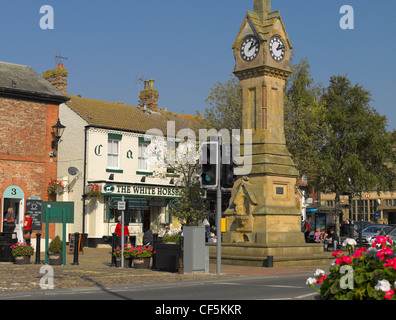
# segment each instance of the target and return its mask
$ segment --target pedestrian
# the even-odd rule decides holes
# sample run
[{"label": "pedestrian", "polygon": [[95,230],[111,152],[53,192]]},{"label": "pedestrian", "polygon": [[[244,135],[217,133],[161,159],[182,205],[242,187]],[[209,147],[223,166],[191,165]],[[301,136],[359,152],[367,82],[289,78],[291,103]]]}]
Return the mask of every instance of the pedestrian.
[{"label": "pedestrian", "polygon": [[320,241],[323,245],[327,239],[328,235],[325,230],[325,228],[323,228],[321,232],[320,239]]},{"label": "pedestrian", "polygon": [[168,236],[173,235],[172,231],[170,231],[170,227],[168,226],[165,227],[165,232],[163,237],[164,237]]},{"label": "pedestrian", "polygon": [[[118,237],[118,244],[120,247],[121,243],[122,232],[121,219],[123,217],[119,216],[118,219],[119,222],[117,224],[115,229],[115,233],[117,233]],[[124,226],[124,235],[125,239],[124,244],[126,244],[130,234],[129,235],[129,231],[128,226]]]},{"label": "pedestrian", "polygon": [[23,237],[26,243],[26,245],[31,245],[32,224],[32,218],[31,218],[29,213],[25,213],[25,219],[23,222],[24,229],[24,233]]},{"label": "pedestrian", "polygon": [[311,229],[311,227],[308,221],[309,220],[305,220],[304,225],[304,233],[305,241],[308,242],[308,237],[310,233]]},{"label": "pedestrian", "polygon": [[12,207],[11,207],[9,208],[8,208],[7,212],[4,217],[3,224],[3,232],[6,233],[13,233],[15,228],[15,215]]},{"label": "pedestrian", "polygon": [[337,250],[337,246],[339,241],[338,237],[334,231],[334,229],[332,229],[331,228],[330,233],[328,237],[326,242],[325,240],[325,251],[327,251],[329,245],[333,245],[333,250],[335,251]]},{"label": "pedestrian", "polygon": [[320,243],[320,238],[321,234],[319,226],[316,230],[315,234],[314,235],[314,242],[316,243]]}]

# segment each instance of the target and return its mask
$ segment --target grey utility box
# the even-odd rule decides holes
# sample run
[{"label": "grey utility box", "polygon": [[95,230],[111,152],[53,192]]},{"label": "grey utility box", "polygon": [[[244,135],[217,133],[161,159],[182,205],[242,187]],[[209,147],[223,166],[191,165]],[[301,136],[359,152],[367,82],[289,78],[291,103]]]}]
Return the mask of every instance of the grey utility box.
[{"label": "grey utility box", "polygon": [[209,272],[208,268],[207,257],[206,257],[208,252],[205,245],[205,227],[189,226],[183,226],[184,248],[183,254],[184,258],[184,273],[190,273],[194,272],[201,273]]}]

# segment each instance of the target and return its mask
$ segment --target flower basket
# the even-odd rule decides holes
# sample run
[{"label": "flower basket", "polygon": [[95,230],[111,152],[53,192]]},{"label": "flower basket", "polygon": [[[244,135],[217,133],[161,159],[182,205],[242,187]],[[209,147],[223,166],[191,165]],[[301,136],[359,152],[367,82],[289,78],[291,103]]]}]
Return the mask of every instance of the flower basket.
[{"label": "flower basket", "polygon": [[62,182],[59,181],[55,179],[54,179],[50,181],[47,187],[47,193],[50,195],[59,195],[63,193],[65,188],[65,187]]},{"label": "flower basket", "polygon": [[150,268],[150,263],[153,253],[155,253],[151,247],[146,248],[146,247],[141,246],[139,247],[131,247],[130,256],[131,254],[132,260],[132,265],[134,268],[141,269],[146,269]]},{"label": "flower basket", "polygon": [[32,246],[17,242],[15,245],[10,246],[12,250],[11,252],[12,254],[15,258],[15,264],[26,264],[30,263],[30,258],[34,253],[34,249]]},{"label": "flower basket", "polygon": [[[396,291],[396,259],[395,248],[390,237],[377,236],[371,248],[362,248],[354,250],[356,243],[348,239],[344,242],[351,254],[347,255],[340,251],[333,252],[333,256],[337,259],[330,265],[330,274],[326,276],[324,270],[317,269],[313,278],[309,278],[306,283],[315,289],[320,295],[320,300],[396,300],[395,289]],[[315,288],[315,284],[320,284],[320,289]]]},{"label": "flower basket", "polygon": [[88,188],[88,193],[86,194],[90,197],[99,197],[101,194],[102,188],[97,184],[90,184]]},{"label": "flower basket", "polygon": [[[124,246],[124,250],[123,254],[124,258],[124,267],[128,268],[131,267],[132,260],[131,253],[131,247],[126,244]],[[121,267],[121,249],[119,246],[113,250],[113,256],[115,256],[116,266],[117,267]]]}]

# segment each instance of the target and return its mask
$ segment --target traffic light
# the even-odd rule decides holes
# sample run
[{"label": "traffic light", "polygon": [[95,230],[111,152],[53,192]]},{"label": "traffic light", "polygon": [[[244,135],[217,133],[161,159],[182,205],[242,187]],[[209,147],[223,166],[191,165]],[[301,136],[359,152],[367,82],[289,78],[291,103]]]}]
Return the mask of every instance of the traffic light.
[{"label": "traffic light", "polygon": [[201,179],[201,186],[204,188],[212,188],[217,187],[217,172],[219,156],[218,153],[218,142],[214,142],[203,142],[201,146],[200,155],[200,163],[202,168]]},{"label": "traffic light", "polygon": [[234,170],[235,166],[233,158],[232,149],[232,145],[226,144],[222,145],[221,152],[222,152],[221,157],[222,157],[221,172],[221,186],[224,188],[232,188],[234,183]]}]

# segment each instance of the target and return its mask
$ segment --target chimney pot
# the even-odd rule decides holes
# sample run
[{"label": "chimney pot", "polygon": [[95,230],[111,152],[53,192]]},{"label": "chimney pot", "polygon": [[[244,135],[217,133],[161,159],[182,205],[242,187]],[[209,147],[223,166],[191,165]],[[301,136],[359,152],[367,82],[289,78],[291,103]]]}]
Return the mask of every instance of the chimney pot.
[{"label": "chimney pot", "polygon": [[151,79],[149,80],[150,84],[150,89],[154,89],[154,79]]},{"label": "chimney pot", "polygon": [[148,90],[149,88],[149,80],[144,80],[144,90]]}]

